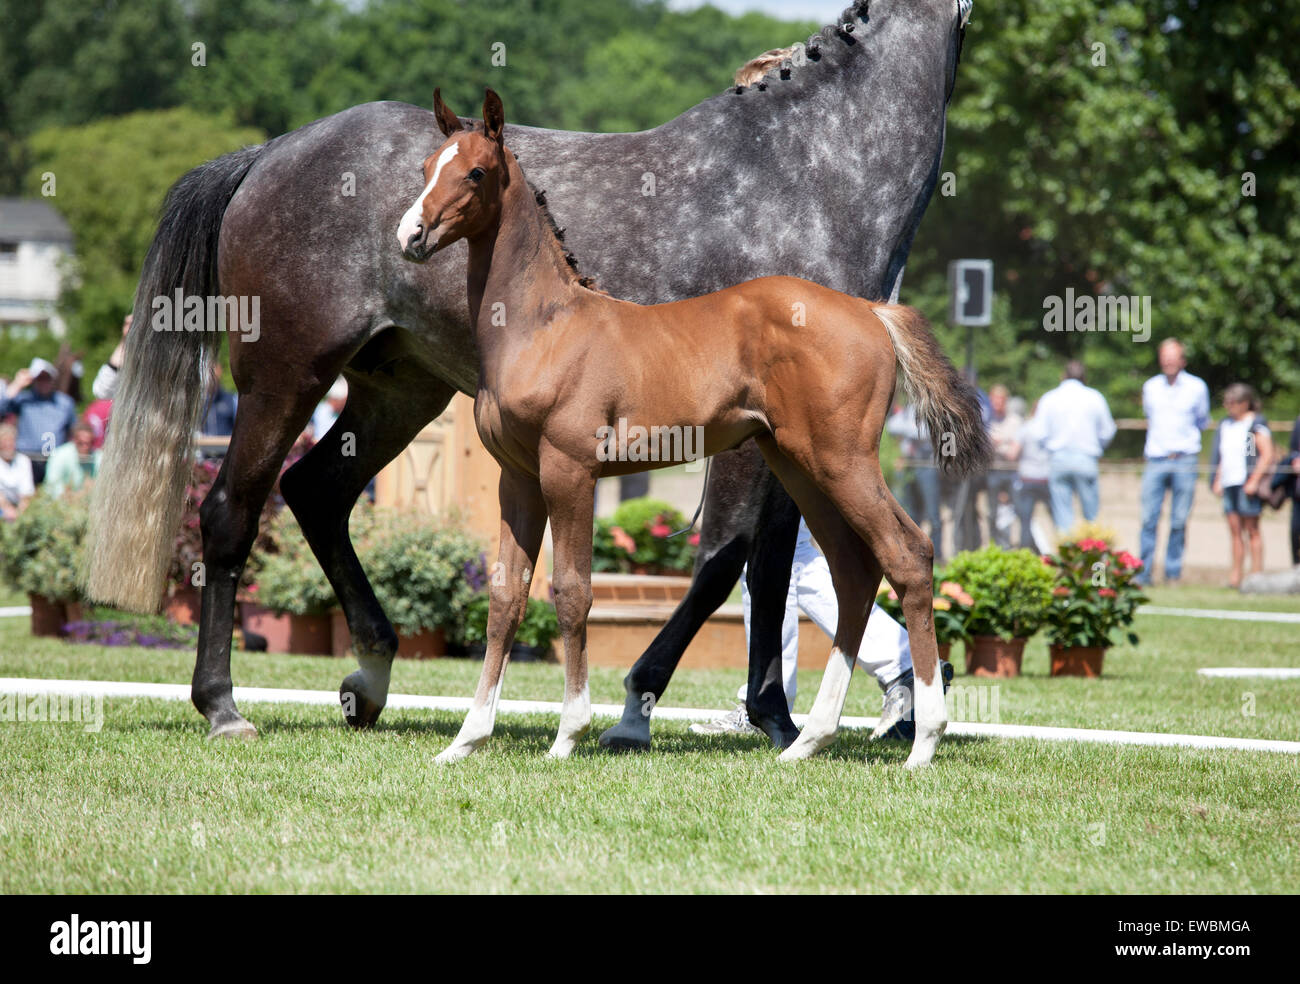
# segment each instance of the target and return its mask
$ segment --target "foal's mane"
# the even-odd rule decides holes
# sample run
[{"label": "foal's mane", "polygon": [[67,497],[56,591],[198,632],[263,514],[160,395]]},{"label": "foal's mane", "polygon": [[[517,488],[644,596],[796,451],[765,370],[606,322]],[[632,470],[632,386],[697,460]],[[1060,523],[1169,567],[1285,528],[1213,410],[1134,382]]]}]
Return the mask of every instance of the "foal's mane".
[{"label": "foal's mane", "polygon": [[[799,44],[783,48],[769,50],[745,63],[735,72],[733,91],[738,95],[753,87],[766,92],[768,81],[778,79],[789,80],[796,71],[803,71],[807,66],[796,66],[792,58]],[[808,64],[820,62],[828,45],[837,39],[850,46],[860,43],[859,29],[868,18],[869,0],[858,0],[842,11],[837,21],[809,37],[803,46]]]},{"label": "foal's mane", "polygon": [[572,270],[577,283],[582,287],[597,293],[606,294],[596,284],[593,278],[581,275],[576,258],[564,243],[564,228],[559,226],[547,203],[544,190],[540,190],[530,181],[525,178],[529,190],[533,193],[534,199],[568,265]]}]

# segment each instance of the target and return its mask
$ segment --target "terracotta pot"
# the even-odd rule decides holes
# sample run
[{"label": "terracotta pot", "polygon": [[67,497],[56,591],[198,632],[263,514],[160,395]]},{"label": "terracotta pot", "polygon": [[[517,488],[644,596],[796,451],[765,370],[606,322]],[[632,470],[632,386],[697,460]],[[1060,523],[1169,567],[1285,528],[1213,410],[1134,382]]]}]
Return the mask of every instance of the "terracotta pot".
[{"label": "terracotta pot", "polygon": [[266,638],[268,653],[293,653],[307,655],[330,655],[333,651],[332,643],[331,620],[329,615],[275,615],[263,607],[249,604],[244,607],[243,628]]},{"label": "terracotta pot", "polygon": [[1077,676],[1095,678],[1101,675],[1106,646],[1065,646],[1058,644],[1050,644],[1051,676]]},{"label": "terracotta pot", "polygon": [[174,589],[176,590],[164,600],[164,613],[168,619],[179,625],[192,625],[198,623],[200,611],[200,592],[197,588],[187,586]]},{"label": "terracotta pot", "polygon": [[66,622],[70,623],[84,621],[86,617],[86,610],[81,601],[77,600],[74,600],[65,602]]},{"label": "terracotta pot", "polygon": [[967,673],[979,677],[1014,677],[1020,675],[1023,652],[1027,640],[1023,638],[1008,640],[995,636],[974,636],[966,645],[966,665]]},{"label": "terracotta pot", "polygon": [[[432,631],[424,631],[412,636],[398,634],[397,658],[423,659],[440,657],[447,654],[447,642],[445,630],[440,627]],[[332,645],[333,655],[340,657],[351,655],[351,638],[347,623],[346,617],[342,611],[335,610],[331,613]]]},{"label": "terracotta pot", "polygon": [[68,621],[66,605],[63,601],[53,600],[39,594],[29,593],[29,601],[31,608],[31,633],[35,636],[58,636],[62,634],[63,627]]}]

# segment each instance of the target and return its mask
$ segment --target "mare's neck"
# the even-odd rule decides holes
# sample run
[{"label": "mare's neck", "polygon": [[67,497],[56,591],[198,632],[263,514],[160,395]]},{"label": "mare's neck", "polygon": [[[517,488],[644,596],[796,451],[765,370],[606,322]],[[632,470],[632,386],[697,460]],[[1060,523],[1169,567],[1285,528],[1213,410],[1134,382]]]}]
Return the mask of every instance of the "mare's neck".
[{"label": "mare's neck", "polygon": [[511,152],[505,151],[509,183],[504,191],[501,210],[497,221],[469,241],[468,288],[471,320],[475,327],[482,371],[491,368],[494,356],[506,349],[512,340],[524,340],[551,321],[560,310],[573,303],[582,288]]}]

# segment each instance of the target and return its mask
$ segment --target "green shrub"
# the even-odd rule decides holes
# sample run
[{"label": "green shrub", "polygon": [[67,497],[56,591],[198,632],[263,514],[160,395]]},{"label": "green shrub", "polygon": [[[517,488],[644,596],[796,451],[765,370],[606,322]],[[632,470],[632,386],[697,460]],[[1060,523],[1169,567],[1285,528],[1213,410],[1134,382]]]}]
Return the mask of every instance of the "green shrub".
[{"label": "green shrub", "polygon": [[690,575],[699,541],[699,533],[688,532],[675,536],[669,535],[685,528],[689,520],[667,502],[647,497],[640,497],[623,501],[610,518],[596,520],[593,536],[593,570],[600,572],[642,572]]},{"label": "green shrub", "polygon": [[961,586],[974,600],[964,629],[969,636],[998,636],[1004,639],[1025,638],[1033,635],[1044,624],[1052,598],[1055,570],[1036,554],[1027,550],[1008,551],[992,545],[977,551],[957,553],[945,571],[945,577]]},{"label": "green shrub", "polygon": [[[515,637],[515,642],[545,650],[550,647],[559,634],[557,616],[553,605],[534,598],[529,598],[524,616]],[[487,593],[479,593],[472,598],[466,607],[459,634],[461,642],[467,645],[486,644],[488,616],[490,603]]]},{"label": "green shrub", "polygon": [[[0,561],[5,579],[20,591],[42,595],[52,600],[74,600],[81,596],[78,583],[88,514],[85,493],[69,492],[57,499],[39,492],[15,520],[0,525]],[[122,563],[129,563],[131,558],[122,558]]]}]

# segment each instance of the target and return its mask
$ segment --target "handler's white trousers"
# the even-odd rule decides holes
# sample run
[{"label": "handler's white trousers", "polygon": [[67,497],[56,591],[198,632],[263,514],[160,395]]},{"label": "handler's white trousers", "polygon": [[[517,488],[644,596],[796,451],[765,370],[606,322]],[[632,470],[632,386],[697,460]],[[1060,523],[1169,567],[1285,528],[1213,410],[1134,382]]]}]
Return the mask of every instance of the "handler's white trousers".
[{"label": "handler's white trousers", "polygon": [[[798,649],[798,618],[800,609],[825,633],[833,639],[838,621],[838,606],[827,561],[812,543],[809,530],[801,518],[782,627],[782,668],[784,689],[789,706],[793,708],[797,687]],[[875,676],[882,689],[912,668],[909,639],[905,628],[873,603],[857,657],[857,665]],[[750,638],[751,603],[745,571],[742,575],[742,601],[747,646]],[[737,698],[743,702],[748,688],[742,683]]]}]

